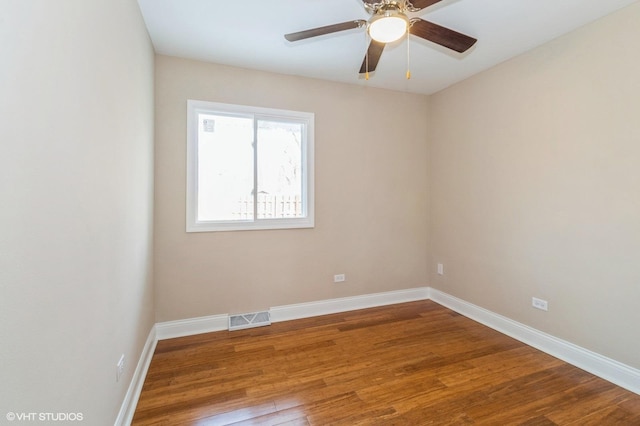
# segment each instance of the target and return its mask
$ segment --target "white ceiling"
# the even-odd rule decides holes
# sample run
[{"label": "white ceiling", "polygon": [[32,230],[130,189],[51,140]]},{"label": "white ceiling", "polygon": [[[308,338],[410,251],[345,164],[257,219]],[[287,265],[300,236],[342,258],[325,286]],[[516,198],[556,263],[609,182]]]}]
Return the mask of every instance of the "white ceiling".
[{"label": "white ceiling", "polygon": [[410,16],[421,17],[478,39],[477,44],[462,56],[412,35],[410,45],[410,81],[405,78],[407,66],[407,43],[403,40],[386,46],[376,70],[367,82],[358,73],[367,45],[365,29],[350,30],[291,43],[284,39],[284,34],[345,21],[370,18],[359,0],[138,0],[156,53],[240,67],[418,93],[431,94],[533,48],[638,0],[445,0]]}]

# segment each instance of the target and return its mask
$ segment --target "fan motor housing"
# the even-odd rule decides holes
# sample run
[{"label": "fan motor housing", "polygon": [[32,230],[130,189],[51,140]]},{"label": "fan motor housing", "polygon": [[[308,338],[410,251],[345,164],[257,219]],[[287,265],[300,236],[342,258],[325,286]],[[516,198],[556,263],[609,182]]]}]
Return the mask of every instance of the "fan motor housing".
[{"label": "fan motor housing", "polygon": [[411,6],[409,1],[405,0],[363,0],[363,3],[366,10],[373,15],[383,13],[386,11],[395,11],[399,12],[412,11],[413,7]]}]

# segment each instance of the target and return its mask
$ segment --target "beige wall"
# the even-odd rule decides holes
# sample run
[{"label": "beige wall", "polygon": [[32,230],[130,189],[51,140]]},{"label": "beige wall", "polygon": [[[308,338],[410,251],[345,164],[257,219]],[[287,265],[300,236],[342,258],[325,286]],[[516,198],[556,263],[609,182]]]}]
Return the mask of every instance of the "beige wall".
[{"label": "beige wall", "polygon": [[[638,337],[640,289],[640,87],[640,52],[633,43],[640,39],[640,2],[437,94],[431,97],[430,228],[430,285],[441,290],[640,369],[640,341]],[[549,312],[534,310],[531,306],[532,295],[550,301]],[[435,263],[444,262],[445,276],[435,274]]]},{"label": "beige wall", "polygon": [[[162,56],[156,56],[156,181],[155,204],[155,278],[158,322],[216,314],[244,312],[286,304],[418,287],[427,285],[427,171],[425,167],[427,154],[427,97],[246,70]],[[185,201],[186,99],[193,99],[315,112],[315,177],[316,225],[314,229],[194,233],[185,233]],[[333,274],[346,273],[347,282],[333,284]]]},{"label": "beige wall", "polygon": [[[6,412],[83,413],[83,425],[113,425],[153,321],[153,295],[151,286],[153,131],[153,51],[135,0],[11,0],[0,2],[0,378],[0,423],[4,424]],[[116,384],[116,363],[123,352],[126,358],[124,378]]]}]

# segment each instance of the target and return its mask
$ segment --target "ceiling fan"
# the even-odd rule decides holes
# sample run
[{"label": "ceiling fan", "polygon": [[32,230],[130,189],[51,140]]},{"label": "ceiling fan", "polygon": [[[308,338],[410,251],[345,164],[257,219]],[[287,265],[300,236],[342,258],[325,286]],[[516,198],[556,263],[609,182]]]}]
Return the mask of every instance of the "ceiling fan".
[{"label": "ceiling fan", "polygon": [[368,49],[359,72],[361,74],[371,72],[375,70],[386,44],[391,43],[398,40],[408,33],[419,37],[460,53],[464,52],[473,46],[477,40],[464,34],[455,31],[417,17],[409,18],[406,13],[417,12],[443,0],[362,0],[364,7],[372,16],[368,21],[359,19],[310,29],[302,31],[286,34],[285,39],[291,42],[356,28],[366,28],[371,39]]}]

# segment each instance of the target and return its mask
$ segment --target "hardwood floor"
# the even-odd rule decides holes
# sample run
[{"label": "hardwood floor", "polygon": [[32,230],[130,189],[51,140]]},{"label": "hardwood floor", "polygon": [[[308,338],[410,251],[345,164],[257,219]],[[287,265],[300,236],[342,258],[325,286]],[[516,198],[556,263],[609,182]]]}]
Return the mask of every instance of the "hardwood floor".
[{"label": "hardwood floor", "polygon": [[226,331],[160,341],[155,351],[134,417],[133,425],[448,425],[453,424],[516,425],[640,425],[640,396],[625,390],[468,319],[431,301],[422,301],[273,324],[267,327],[231,332]]}]

